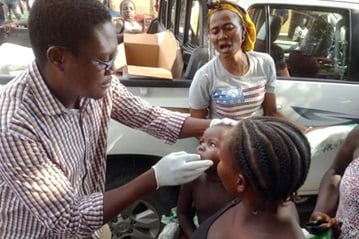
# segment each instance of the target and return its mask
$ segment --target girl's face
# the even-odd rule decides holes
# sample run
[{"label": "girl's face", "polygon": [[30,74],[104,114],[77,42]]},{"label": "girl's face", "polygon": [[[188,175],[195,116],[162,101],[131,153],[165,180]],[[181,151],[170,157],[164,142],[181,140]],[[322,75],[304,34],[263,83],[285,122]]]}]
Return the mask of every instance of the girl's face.
[{"label": "girl's face", "polygon": [[236,196],[238,195],[238,191],[237,188],[238,182],[237,182],[239,172],[235,169],[234,165],[233,153],[230,151],[229,146],[229,142],[232,140],[231,131],[229,131],[223,141],[220,148],[220,157],[221,159],[217,167],[217,171],[220,178],[223,184],[227,191]]},{"label": "girl's face", "polygon": [[129,1],[125,1],[127,2],[123,2],[121,12],[122,17],[126,20],[130,20],[134,19],[135,15],[136,15],[136,11],[135,7],[133,3]]},{"label": "girl's face", "polygon": [[209,37],[211,41],[217,52],[221,55],[227,55],[231,56],[238,52],[241,48],[245,36],[244,33],[244,28],[241,23],[241,20],[237,14],[228,10],[219,10],[212,15],[209,22]]}]

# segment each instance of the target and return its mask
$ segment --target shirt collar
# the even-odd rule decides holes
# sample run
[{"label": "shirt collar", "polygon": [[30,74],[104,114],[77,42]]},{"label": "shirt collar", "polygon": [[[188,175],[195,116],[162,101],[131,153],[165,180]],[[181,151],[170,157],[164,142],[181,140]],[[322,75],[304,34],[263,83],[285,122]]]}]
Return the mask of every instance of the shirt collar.
[{"label": "shirt collar", "polygon": [[[39,104],[40,111],[44,114],[49,115],[72,114],[78,110],[68,109],[52,94],[41,73],[35,61],[30,65],[29,72],[29,84],[34,96],[37,100],[37,104]],[[77,111],[83,111],[88,107],[86,107],[91,99],[86,99],[82,98],[80,101],[80,109]]]}]

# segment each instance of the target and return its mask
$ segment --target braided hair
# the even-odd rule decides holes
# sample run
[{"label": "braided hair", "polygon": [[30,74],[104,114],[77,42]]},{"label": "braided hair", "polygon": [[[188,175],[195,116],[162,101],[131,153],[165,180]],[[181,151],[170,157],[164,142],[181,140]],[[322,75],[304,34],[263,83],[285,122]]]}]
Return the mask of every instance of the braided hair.
[{"label": "braided hair", "polygon": [[288,200],[293,200],[297,191],[304,182],[307,176],[310,164],[310,146],[305,136],[290,122],[272,117],[254,117],[249,119],[245,119],[240,122],[231,133],[230,138],[229,149],[235,161],[234,164],[235,169],[241,171],[247,179],[252,187],[259,193],[261,200],[259,208],[266,208],[279,205]]}]

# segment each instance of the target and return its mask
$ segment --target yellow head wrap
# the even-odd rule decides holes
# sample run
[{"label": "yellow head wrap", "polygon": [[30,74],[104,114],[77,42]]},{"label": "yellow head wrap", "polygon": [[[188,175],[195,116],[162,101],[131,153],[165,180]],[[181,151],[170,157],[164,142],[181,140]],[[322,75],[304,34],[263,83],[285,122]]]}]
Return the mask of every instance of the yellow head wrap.
[{"label": "yellow head wrap", "polygon": [[208,22],[213,14],[218,11],[221,10],[228,10],[238,15],[241,20],[245,25],[246,29],[246,34],[244,42],[242,44],[242,50],[247,51],[251,51],[253,50],[256,39],[256,31],[255,26],[247,12],[236,4],[237,3],[227,2],[222,2],[217,0],[213,5],[214,6],[211,10],[210,8],[207,16]]}]

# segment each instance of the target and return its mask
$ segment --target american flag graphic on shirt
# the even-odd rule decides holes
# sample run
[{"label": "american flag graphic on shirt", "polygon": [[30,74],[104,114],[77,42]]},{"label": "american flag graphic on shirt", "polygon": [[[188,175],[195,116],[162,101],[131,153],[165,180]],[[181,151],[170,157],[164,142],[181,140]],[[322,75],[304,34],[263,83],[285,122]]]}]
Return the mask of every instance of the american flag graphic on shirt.
[{"label": "american flag graphic on shirt", "polygon": [[224,88],[218,88],[213,92],[212,97],[215,103],[217,112],[220,116],[236,119],[242,119],[250,117],[254,115],[256,111],[260,108],[264,98],[265,90],[265,84],[261,84],[250,87],[244,89],[240,86],[236,87]]}]

